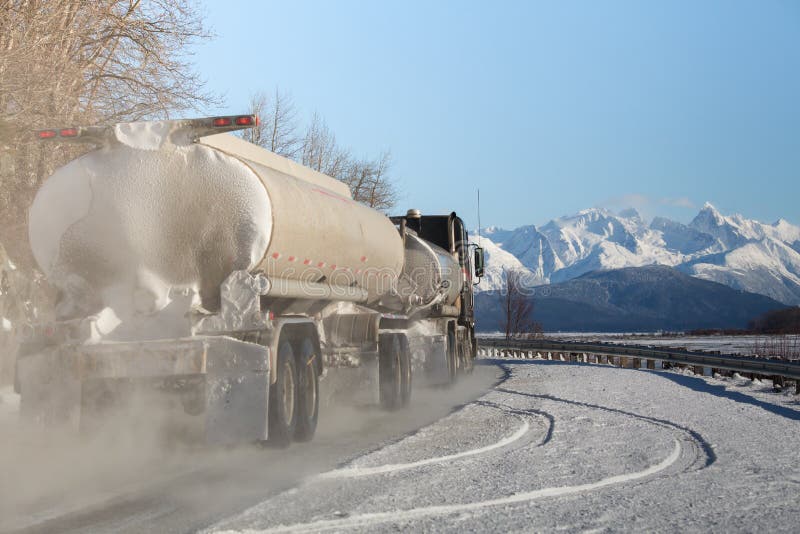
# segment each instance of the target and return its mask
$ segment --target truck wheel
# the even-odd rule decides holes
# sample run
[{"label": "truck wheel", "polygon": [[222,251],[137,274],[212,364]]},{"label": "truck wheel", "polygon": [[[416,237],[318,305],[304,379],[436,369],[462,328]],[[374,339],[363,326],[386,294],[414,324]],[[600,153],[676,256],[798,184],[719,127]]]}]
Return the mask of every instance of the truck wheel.
[{"label": "truck wheel", "polygon": [[473,350],[470,342],[469,346],[466,344],[462,345],[462,354],[463,358],[462,362],[463,366],[463,372],[466,374],[471,374],[474,369],[474,361]]},{"label": "truck wheel", "polygon": [[302,341],[299,348],[298,371],[298,381],[299,387],[297,424],[295,435],[295,441],[310,441],[314,436],[318,421],[319,401],[319,383],[318,366],[316,360],[317,355],[312,340],[306,337]]},{"label": "truck wheel", "polygon": [[447,363],[449,375],[449,383],[453,383],[457,380],[458,357],[455,332],[451,330],[448,330],[447,339]]},{"label": "truck wheel", "polygon": [[402,379],[400,343],[398,337],[392,334],[382,334],[379,338],[379,391],[380,403],[383,408],[387,410],[396,410],[401,404]]},{"label": "truck wheel", "polygon": [[465,373],[465,366],[466,364],[464,350],[464,345],[461,341],[457,341],[456,350],[456,356],[457,366],[456,371],[459,376]]},{"label": "truck wheel", "polygon": [[469,335],[470,343],[469,354],[468,352],[469,359],[468,374],[473,372],[478,353],[478,347],[477,340],[475,336],[474,328],[470,328]]},{"label": "truck wheel", "polygon": [[410,402],[412,390],[412,374],[411,356],[408,344],[408,338],[402,335],[398,336],[400,343],[400,359],[401,381],[401,390],[400,401],[402,406],[407,406]]},{"label": "truck wheel", "polygon": [[270,444],[280,447],[285,447],[290,444],[295,434],[297,423],[297,406],[298,394],[296,365],[294,352],[289,342],[285,340],[279,344],[277,363],[277,382],[270,387],[269,402],[269,429],[268,440]]}]

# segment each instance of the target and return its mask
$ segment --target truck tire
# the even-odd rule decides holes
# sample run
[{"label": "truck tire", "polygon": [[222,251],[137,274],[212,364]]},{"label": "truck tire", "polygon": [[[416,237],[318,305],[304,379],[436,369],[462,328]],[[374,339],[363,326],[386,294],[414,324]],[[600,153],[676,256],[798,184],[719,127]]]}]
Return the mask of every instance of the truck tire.
[{"label": "truck tire", "polygon": [[457,339],[455,333],[452,329],[448,329],[447,338],[447,362],[449,383],[455,383],[457,379],[458,360]]},{"label": "truck tire", "polygon": [[269,396],[269,415],[268,424],[269,428],[268,439],[269,444],[279,447],[287,447],[291,442],[296,432],[298,412],[297,408],[298,402],[297,373],[295,355],[291,345],[287,340],[282,340],[279,345],[277,360],[277,379],[275,384],[271,386]]},{"label": "truck tire", "polygon": [[457,341],[456,348],[456,353],[457,367],[456,371],[458,375],[466,374],[466,357],[465,352],[464,343],[460,341]]},{"label": "truck tire", "polygon": [[463,366],[463,373],[468,375],[472,373],[474,369],[474,362],[473,349],[471,343],[462,345],[462,354],[463,358],[462,362]]},{"label": "truck tire", "polygon": [[473,372],[478,353],[478,347],[477,340],[475,336],[474,328],[470,328],[469,333],[470,346],[468,354],[469,358],[469,365],[467,370],[468,374]]},{"label": "truck tire", "polygon": [[412,379],[413,375],[411,357],[407,336],[403,335],[398,336],[400,343],[400,359],[401,381],[401,387],[400,402],[402,406],[407,406],[410,402],[412,391]]},{"label": "truck tire", "polygon": [[398,336],[391,334],[381,334],[379,338],[379,394],[381,407],[386,410],[395,410],[401,406],[402,384],[401,353],[402,353]]},{"label": "truck tire", "polygon": [[319,381],[318,366],[316,360],[317,356],[314,343],[310,338],[306,337],[301,340],[299,347],[298,368],[298,382],[299,386],[297,412],[297,424],[295,434],[295,441],[309,441],[313,438],[317,426],[319,409]]}]

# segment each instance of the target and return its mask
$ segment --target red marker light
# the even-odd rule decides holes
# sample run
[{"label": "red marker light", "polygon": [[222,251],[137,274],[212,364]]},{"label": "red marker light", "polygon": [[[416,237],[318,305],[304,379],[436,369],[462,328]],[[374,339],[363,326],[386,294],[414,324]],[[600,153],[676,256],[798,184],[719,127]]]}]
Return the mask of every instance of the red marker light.
[{"label": "red marker light", "polygon": [[57,132],[54,130],[42,130],[44,131],[39,131],[37,134],[39,138],[44,139],[53,138],[57,136]]},{"label": "red marker light", "polygon": [[61,137],[77,137],[79,132],[77,128],[67,128],[59,130],[59,133]]},{"label": "red marker light", "polygon": [[229,117],[219,117],[221,118],[216,118],[212,120],[213,126],[218,127],[229,126],[233,123]]},{"label": "red marker light", "polygon": [[255,122],[252,116],[240,116],[235,119],[235,123],[236,125],[245,126],[251,126],[255,124],[257,124],[257,119]]}]

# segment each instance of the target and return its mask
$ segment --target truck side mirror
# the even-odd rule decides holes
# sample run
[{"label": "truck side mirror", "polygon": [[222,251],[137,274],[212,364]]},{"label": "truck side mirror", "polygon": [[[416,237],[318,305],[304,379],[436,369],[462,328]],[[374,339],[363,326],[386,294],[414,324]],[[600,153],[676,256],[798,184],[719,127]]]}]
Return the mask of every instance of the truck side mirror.
[{"label": "truck side mirror", "polygon": [[480,278],[484,276],[484,262],[484,250],[480,247],[476,247],[474,251],[474,269],[476,277]]}]

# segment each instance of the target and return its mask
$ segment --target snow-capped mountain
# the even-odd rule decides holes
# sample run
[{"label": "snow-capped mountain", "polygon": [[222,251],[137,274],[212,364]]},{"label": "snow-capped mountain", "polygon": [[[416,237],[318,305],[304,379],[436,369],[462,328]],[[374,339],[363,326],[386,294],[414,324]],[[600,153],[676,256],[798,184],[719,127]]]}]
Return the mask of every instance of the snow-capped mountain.
[{"label": "snow-capped mountain", "polygon": [[782,219],[772,224],[766,224],[737,215],[725,216],[707,202],[695,218],[687,225],[657,216],[648,225],[636,211],[631,209],[615,214],[607,210],[596,208],[581,211],[574,215],[555,219],[540,227],[531,225],[509,230],[490,227],[481,232],[481,244],[487,252],[487,275],[479,286],[480,290],[500,289],[503,283],[503,268],[526,271],[531,284],[540,285],[570,280],[588,272],[658,264],[671,266],[699,278],[720,282],[734,288],[766,295],[787,304],[800,304],[800,228]]}]

